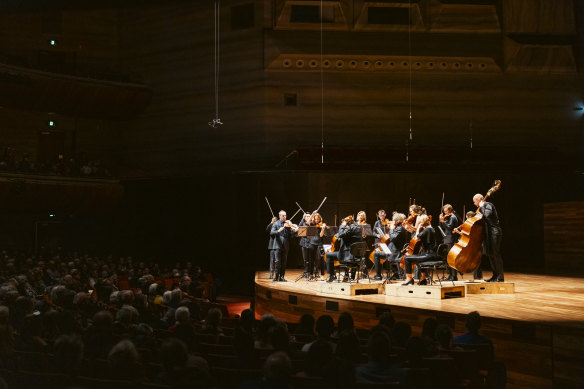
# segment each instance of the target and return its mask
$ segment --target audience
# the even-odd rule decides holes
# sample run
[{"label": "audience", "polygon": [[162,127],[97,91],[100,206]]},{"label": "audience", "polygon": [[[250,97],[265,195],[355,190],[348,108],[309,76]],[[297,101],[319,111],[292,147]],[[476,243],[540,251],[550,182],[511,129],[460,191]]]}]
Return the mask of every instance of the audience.
[{"label": "audience", "polygon": [[[327,386],[342,388],[354,387],[356,383],[397,383],[401,386],[418,385],[407,373],[408,369],[433,369],[430,362],[452,358],[450,354],[464,344],[493,344],[489,339],[479,334],[480,314],[471,311],[466,320],[467,333],[452,339],[452,329],[431,318],[425,321],[421,336],[413,336],[409,323],[395,321],[391,313],[385,312],[379,316],[379,324],[368,332],[367,356],[362,354],[359,334],[366,334],[364,330],[356,331],[352,314],[342,311],[336,323],[330,315],[322,315],[315,321],[312,315],[304,315],[298,323],[287,323],[267,313],[256,323],[253,310],[244,310],[235,328],[225,327],[222,311],[185,291],[197,290],[199,268],[192,264],[166,269],[127,257],[121,258],[85,256],[15,257],[3,252],[0,259],[0,368],[12,370],[20,360],[13,353],[32,352],[50,356],[49,370],[72,378],[84,376],[131,381],[138,385],[149,382],[172,388],[196,387],[221,388],[210,372],[218,367],[216,357],[203,341],[232,349],[232,355],[223,361],[221,367],[259,372],[263,362],[263,379],[242,383],[241,388],[289,388],[300,379],[324,380]],[[489,366],[489,382],[498,387],[505,387],[504,365],[492,362]],[[461,382],[459,372],[449,370],[437,373],[454,386]]]}]

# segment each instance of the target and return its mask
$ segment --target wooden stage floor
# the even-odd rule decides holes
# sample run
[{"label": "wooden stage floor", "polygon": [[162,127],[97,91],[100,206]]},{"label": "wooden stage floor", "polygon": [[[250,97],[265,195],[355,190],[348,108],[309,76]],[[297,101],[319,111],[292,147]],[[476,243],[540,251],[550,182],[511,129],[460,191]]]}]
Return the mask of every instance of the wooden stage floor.
[{"label": "wooden stage floor", "polygon": [[301,274],[301,270],[290,270],[286,272],[287,282],[272,282],[268,272],[257,272],[255,276],[255,311],[258,318],[266,312],[288,322],[298,322],[302,314],[309,313],[316,318],[324,314],[331,315],[336,322],[340,312],[347,311],[352,314],[356,327],[370,329],[378,323],[378,317],[383,311],[390,310],[396,321],[404,321],[412,326],[412,335],[421,335],[423,323],[426,319],[432,317],[452,328],[455,336],[465,332],[465,318],[467,313],[477,310],[482,316],[481,333],[494,341],[496,359],[504,363],[507,369],[507,388],[584,388],[584,278],[510,273],[505,273],[505,281],[514,283],[515,294],[466,294],[466,296],[441,300],[409,297],[397,297],[378,294],[348,296],[320,292],[320,285],[326,281],[307,282],[306,280],[294,281]]},{"label": "wooden stage floor", "polygon": [[[580,278],[514,273],[505,273],[505,280],[515,284],[515,294],[468,294],[464,297],[439,300],[388,296],[378,294],[372,295],[344,296],[325,293],[320,293],[320,285],[326,278],[321,277],[319,281],[308,282],[304,279],[294,282],[302,272],[301,270],[287,270],[286,275],[287,282],[273,282],[269,277],[269,272],[256,272],[255,283],[266,288],[324,298],[332,298],[370,303],[438,311],[459,314],[465,314],[472,311],[478,311],[484,316],[500,319],[547,324],[560,324],[584,328],[584,279]],[[370,283],[367,279],[359,281],[361,283]],[[485,278],[489,278],[491,274],[485,273]],[[444,282],[445,287],[453,284]]]}]

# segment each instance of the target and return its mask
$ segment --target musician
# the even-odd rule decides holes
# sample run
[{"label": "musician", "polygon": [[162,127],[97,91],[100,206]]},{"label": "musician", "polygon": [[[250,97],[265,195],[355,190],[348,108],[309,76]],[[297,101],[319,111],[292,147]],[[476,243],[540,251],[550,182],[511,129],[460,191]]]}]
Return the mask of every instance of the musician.
[{"label": "musician", "polygon": [[[312,269],[311,263],[310,262],[311,258],[309,253],[311,246],[310,237],[306,236],[301,237],[299,242],[301,249],[304,265],[304,270],[303,277],[309,279]],[[309,226],[311,225],[310,221],[311,215],[305,212],[301,221],[297,226]]]},{"label": "musician", "polygon": [[[340,262],[350,261],[351,259],[350,248],[352,244],[363,240],[361,227],[359,226],[358,222],[353,222],[352,217],[343,219],[337,235],[337,243],[339,247],[338,251],[330,252],[326,253],[327,270],[330,275],[327,282],[331,282],[336,279],[334,268],[334,261],[336,260]],[[363,214],[364,216],[364,212],[360,211],[358,215]]]},{"label": "musician", "polygon": [[[454,232],[455,228],[460,224],[459,220],[453,212],[453,207],[449,204],[443,205],[442,212],[439,219],[440,223],[439,225],[444,235],[443,239],[443,243],[447,246],[447,253],[450,249],[459,238],[458,234]],[[457,281],[457,271],[450,267],[448,267],[449,271],[449,281]]]},{"label": "musician", "polygon": [[489,258],[493,274],[491,278],[486,282],[504,282],[503,261],[500,251],[502,236],[503,233],[499,223],[498,215],[495,207],[492,203],[484,201],[484,196],[481,194],[476,194],[473,198],[473,203],[480,208],[476,215],[485,219],[485,250]]},{"label": "musician", "polygon": [[268,247],[269,253],[269,260],[270,278],[271,280],[274,276],[275,267],[274,269],[275,258],[276,254],[273,246],[274,238],[271,234],[272,225],[279,219],[275,217],[273,217],[270,223],[267,225],[266,232],[270,235]]},{"label": "musician", "polygon": [[275,261],[275,266],[273,282],[281,281],[284,282],[288,281],[284,278],[289,247],[290,238],[296,235],[296,231],[298,230],[298,226],[286,221],[286,212],[282,209],[279,213],[279,220],[272,224],[271,235],[274,239],[273,247],[276,252]]},{"label": "musician", "polygon": [[310,261],[310,266],[309,271],[312,271],[314,275],[314,279],[320,278],[321,258],[321,251],[323,243],[323,239],[326,227],[326,224],[324,223],[320,214],[315,212],[311,216],[310,221],[310,225],[315,225],[318,229],[316,235],[309,237],[310,243],[309,253]]},{"label": "musician", "polygon": [[376,232],[376,235],[375,243],[379,243],[380,239],[384,236],[377,233],[380,229],[383,233],[383,234],[387,233],[387,231],[389,227],[389,220],[386,219],[387,214],[386,214],[385,210],[381,209],[377,212],[377,219],[372,230]]},{"label": "musician", "polygon": [[[428,215],[424,214],[417,217],[416,230],[414,237],[420,239],[422,246],[419,254],[409,255],[405,256],[405,262],[406,282],[401,285],[410,285],[414,283],[412,268],[413,270],[413,264],[418,264],[422,262],[432,261],[437,259],[437,255],[435,251],[435,229],[431,226]],[[420,278],[419,285],[427,285],[427,274],[420,272]]]},{"label": "musician", "polygon": [[399,213],[394,213],[390,225],[390,229],[388,233],[389,237],[389,244],[387,245],[391,252],[391,254],[386,254],[382,251],[376,251],[374,254],[374,262],[376,274],[373,278],[375,280],[381,280],[381,266],[380,259],[384,258],[390,261],[396,261],[400,256],[400,252],[406,243],[408,242],[409,234],[402,225],[406,215]]},{"label": "musician", "polygon": [[358,225],[363,225],[367,224],[366,217],[366,213],[363,211],[359,211],[357,215],[357,221]]},{"label": "musician", "polygon": [[425,209],[419,205],[413,204],[409,207],[409,214],[408,218],[404,221],[404,227],[408,232],[412,233],[416,231],[415,225],[417,225],[417,221],[419,216],[423,214],[425,214]]}]

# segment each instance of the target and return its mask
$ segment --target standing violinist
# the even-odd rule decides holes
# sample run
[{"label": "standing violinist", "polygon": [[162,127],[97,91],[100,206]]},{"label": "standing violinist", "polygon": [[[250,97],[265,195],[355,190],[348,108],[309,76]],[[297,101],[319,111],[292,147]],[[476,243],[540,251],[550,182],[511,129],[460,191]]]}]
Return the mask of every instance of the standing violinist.
[{"label": "standing violinist", "polygon": [[[453,231],[459,224],[459,220],[453,212],[453,207],[449,204],[445,204],[442,209],[439,220],[440,220],[440,227],[444,235],[443,239],[443,243],[448,247],[446,252],[450,251],[450,250],[459,237],[457,233]],[[448,268],[449,272],[449,281],[457,281],[457,271],[449,266]]]},{"label": "standing violinist", "polygon": [[274,239],[273,247],[276,252],[275,262],[275,266],[273,282],[280,281],[284,282],[288,281],[284,278],[289,248],[290,238],[294,236],[299,227],[291,223],[286,220],[286,212],[282,209],[279,213],[279,220],[272,225],[271,235]]},{"label": "standing violinist", "polygon": [[406,215],[399,213],[393,213],[392,222],[389,223],[390,228],[388,233],[389,241],[388,247],[392,254],[387,254],[380,250],[374,253],[374,262],[376,274],[373,278],[375,280],[381,280],[381,265],[380,261],[383,257],[389,261],[395,261],[400,256],[400,252],[402,248],[408,241],[409,234],[402,225]]},{"label": "standing violinist", "polygon": [[485,250],[489,258],[493,274],[491,278],[486,282],[504,282],[503,260],[500,252],[502,236],[503,233],[499,223],[498,215],[495,206],[491,203],[484,200],[484,196],[481,194],[476,194],[473,198],[473,202],[479,209],[476,216],[484,218],[485,222]]},{"label": "standing violinist", "polygon": [[[331,282],[336,279],[334,268],[334,261],[345,262],[351,260],[350,248],[352,244],[363,240],[362,234],[362,230],[358,223],[354,223],[352,217],[348,217],[343,219],[336,237],[340,242],[338,251],[334,251],[326,253],[327,270],[330,276],[327,282]],[[361,211],[358,215],[362,213],[365,213]]]},{"label": "standing violinist", "polygon": [[274,238],[271,234],[272,225],[279,219],[274,216],[271,221],[267,226],[266,230],[269,235],[270,235],[268,247],[269,253],[269,264],[270,274],[270,278],[271,280],[274,276],[275,266],[274,268],[276,253],[274,247],[273,248],[274,242]]},{"label": "standing violinist", "polygon": [[[435,251],[435,231],[430,222],[428,215],[424,214],[417,218],[416,231],[412,239],[419,239],[422,245],[422,247],[419,254],[409,255],[405,256],[404,263],[405,261],[406,282],[401,285],[410,285],[414,283],[413,274],[413,264],[418,264],[423,262],[432,261],[437,259],[437,255]],[[427,285],[427,274],[421,271],[419,285]]]},{"label": "standing violinist", "polygon": [[315,212],[311,215],[310,221],[310,225],[313,225],[317,227],[317,234],[310,237],[310,243],[309,254],[311,266],[308,270],[313,272],[315,280],[316,279],[320,278],[321,258],[321,254],[320,254],[323,243],[323,239],[326,227],[326,223],[323,223],[321,215]]},{"label": "standing violinist", "polygon": [[[310,247],[311,249],[310,237],[306,236],[301,236],[299,244],[301,249],[304,265],[304,270],[303,277],[309,278],[312,270],[311,266]],[[311,215],[307,213],[304,213],[303,218],[297,226],[309,226],[311,225],[310,221]]]}]

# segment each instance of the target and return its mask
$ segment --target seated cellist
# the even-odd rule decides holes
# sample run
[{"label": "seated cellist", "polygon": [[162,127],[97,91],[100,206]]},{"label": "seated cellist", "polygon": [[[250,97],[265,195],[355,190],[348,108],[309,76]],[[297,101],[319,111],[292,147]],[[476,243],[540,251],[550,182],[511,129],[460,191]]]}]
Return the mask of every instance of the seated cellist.
[{"label": "seated cellist", "polygon": [[[422,246],[419,254],[410,255],[406,255],[404,260],[405,264],[406,282],[401,285],[412,285],[414,282],[412,268],[413,270],[413,264],[418,264],[422,262],[432,261],[436,259],[437,255],[435,251],[435,231],[430,222],[428,215],[424,214],[417,217],[416,232],[412,239],[419,239]],[[419,285],[427,285],[427,274],[421,271]]]}]

